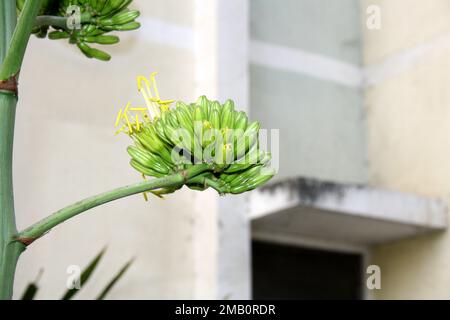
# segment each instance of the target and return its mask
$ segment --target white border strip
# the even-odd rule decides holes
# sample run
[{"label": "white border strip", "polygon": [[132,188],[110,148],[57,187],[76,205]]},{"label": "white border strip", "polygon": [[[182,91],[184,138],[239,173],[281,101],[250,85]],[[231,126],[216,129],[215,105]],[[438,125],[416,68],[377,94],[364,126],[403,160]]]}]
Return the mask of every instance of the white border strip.
[{"label": "white border strip", "polygon": [[322,55],[301,50],[272,44],[254,40],[250,44],[250,61],[255,64],[269,67],[278,70],[293,72],[304,74],[317,78],[341,84],[349,87],[360,88],[370,87],[405,72],[424,60],[429,55],[441,52],[450,48],[450,33],[425,43],[421,44],[411,49],[394,54],[377,64],[370,65],[363,68]]},{"label": "white border strip", "polygon": [[[250,41],[250,55],[249,59],[251,63],[264,66],[278,70],[293,72],[336,83],[353,88],[363,88],[375,85],[408,70],[423,60],[427,56],[450,48],[450,33],[408,50],[394,54],[377,64],[370,65],[364,68],[319,54],[308,52],[300,49],[277,45],[256,40]],[[144,18],[139,21],[143,24],[138,31],[140,36],[147,41],[163,44],[190,51],[194,54],[198,54],[200,50],[196,38],[197,28],[179,25],[154,18]]]},{"label": "white border strip", "polygon": [[400,74],[405,71],[411,68],[415,65],[419,63],[427,56],[434,53],[438,53],[450,48],[450,33],[425,43],[418,45],[412,49],[397,53],[390,56],[386,59],[379,63],[368,66],[364,68],[363,73],[364,82],[363,85],[364,87],[375,85],[387,79]]},{"label": "white border strip", "polygon": [[252,40],[250,43],[250,62],[280,70],[294,72],[309,75],[313,77],[338,83],[350,87],[360,87],[363,81],[361,69],[359,67],[321,55],[308,52],[299,49],[295,49],[266,43],[259,41]]}]

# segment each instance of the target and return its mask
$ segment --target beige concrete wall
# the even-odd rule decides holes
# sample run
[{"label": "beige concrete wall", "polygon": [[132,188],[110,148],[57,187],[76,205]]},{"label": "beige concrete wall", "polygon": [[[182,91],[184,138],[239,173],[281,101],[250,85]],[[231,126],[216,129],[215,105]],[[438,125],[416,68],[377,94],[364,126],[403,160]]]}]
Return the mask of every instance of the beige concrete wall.
[{"label": "beige concrete wall", "polygon": [[[450,89],[450,45],[447,39],[450,35],[450,2],[443,0],[428,1],[414,0],[362,1],[364,56],[365,67],[382,75],[377,82],[365,89],[365,103],[368,125],[370,180],[372,184],[387,188],[442,198],[448,202],[450,198]],[[375,298],[382,299],[450,299],[450,237],[447,232],[380,246],[372,249],[372,263],[380,265],[382,274],[382,290],[375,292]],[[369,30],[365,27],[366,7],[371,4],[381,5],[382,13],[382,30]]]},{"label": "beige concrete wall", "polygon": [[[60,41],[45,41],[32,38],[19,82],[21,95],[18,107],[14,160],[15,192],[18,226],[22,228],[58,209],[87,196],[141,180],[139,176],[128,164],[129,158],[125,149],[131,142],[126,136],[114,136],[115,113],[128,101],[143,103],[136,89],[135,76],[156,71],[160,73],[158,80],[160,92],[163,98],[191,100],[197,97],[195,77],[195,56],[192,50],[177,46],[174,42],[164,43],[165,29],[153,30],[150,34],[159,35],[156,40],[143,31],[123,33],[121,44],[108,48],[114,58],[108,63],[86,59],[76,48]],[[164,200],[153,198],[146,202],[138,195],[94,209],[57,228],[28,248],[20,260],[16,278],[15,297],[19,296],[25,285],[35,278],[40,268],[44,269],[38,298],[58,299],[65,289],[67,276],[66,269],[71,264],[85,266],[104,245],[109,246],[106,255],[92,279],[80,293],[79,298],[93,298],[121,266],[132,257],[137,258],[130,270],[111,293],[109,298],[185,298],[212,297],[214,293],[214,267],[208,263],[215,254],[215,225],[205,225],[211,219],[201,219],[216,208],[215,195],[209,191],[203,194],[182,190]],[[192,28],[194,23],[194,1],[156,1],[137,1],[136,5],[143,14],[143,18],[170,24],[178,28]]]}]

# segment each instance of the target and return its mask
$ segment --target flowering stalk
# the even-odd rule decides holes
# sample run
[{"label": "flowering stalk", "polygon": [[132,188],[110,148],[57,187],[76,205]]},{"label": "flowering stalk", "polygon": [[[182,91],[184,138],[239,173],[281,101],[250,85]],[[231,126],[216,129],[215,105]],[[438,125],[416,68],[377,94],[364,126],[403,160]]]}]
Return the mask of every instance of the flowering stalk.
[{"label": "flowering stalk", "polygon": [[2,0],[0,4],[0,61],[1,65],[0,74],[0,299],[6,299],[12,296],[15,269],[17,261],[24,248],[23,244],[13,241],[13,238],[17,231],[15,221],[12,179],[12,158],[15,112],[17,101],[17,77],[31,31],[33,21],[37,14],[40,4],[40,0],[27,1],[22,14],[16,26],[16,2],[12,0]]},{"label": "flowering stalk", "polygon": [[[26,245],[18,240],[14,208],[12,177],[12,157],[15,115],[18,96],[17,81],[29,38],[36,25],[56,24],[65,22],[65,18],[54,20],[55,17],[36,18],[42,8],[43,0],[1,0],[0,5],[0,299],[11,299],[13,291],[14,277],[17,262]],[[141,188],[152,188],[153,181],[149,181],[147,186],[137,185],[113,190],[111,194],[107,193],[87,199],[77,204],[68,207],[51,217],[50,222],[44,218],[43,225],[37,223],[35,228],[31,227],[26,231],[30,231],[32,237],[35,232],[40,236],[39,231],[46,232],[48,226],[59,224],[72,216],[95,206],[133,193],[134,188],[142,192]],[[130,30],[135,29],[140,25],[133,21],[139,14],[133,13],[125,20],[116,21],[106,30]],[[112,36],[106,37],[97,37],[86,39],[109,44]],[[100,50],[90,49],[94,57],[101,54]],[[19,5],[20,13],[19,19],[17,20],[16,5]],[[113,14],[117,7],[105,8]],[[157,187],[161,182],[168,183],[167,178],[155,183]],[[131,0],[122,0],[126,5],[130,4]],[[80,20],[87,19],[87,15],[83,14]],[[48,0],[44,0],[48,5]]]},{"label": "flowering stalk", "polygon": [[[108,61],[110,57],[107,53],[87,45],[94,43],[104,45],[118,43],[119,37],[107,33],[114,31],[125,31],[137,29],[140,24],[135,20],[139,15],[139,11],[127,9],[132,0],[99,1],[95,0],[73,0],[61,1],[57,11],[51,6],[52,0],[0,0],[0,217],[0,299],[10,299],[12,295],[15,269],[19,256],[26,247],[56,226],[73,217],[92,208],[120,198],[143,192],[145,198],[147,192],[160,196],[174,192],[185,185],[193,190],[204,190],[210,186],[221,194],[237,194],[253,190],[268,181],[275,173],[269,166],[271,155],[260,148],[258,135],[260,128],[258,121],[249,124],[247,115],[234,109],[234,104],[230,99],[223,104],[202,96],[195,103],[187,104],[179,101],[174,108],[170,106],[173,100],[160,100],[153,73],[150,81],[144,77],[138,77],[138,89],[142,94],[148,107],[131,107],[129,103],[117,116],[116,126],[122,125],[117,132],[126,132],[135,144],[127,149],[131,157],[130,164],[144,177],[154,178],[133,185],[122,187],[82,200],[60,210],[20,232],[16,229],[14,208],[12,178],[12,151],[14,131],[15,110],[18,96],[17,80],[29,38],[31,33],[54,40],[67,39],[78,47],[87,57]],[[66,11],[71,3],[79,6],[82,26],[75,29],[65,29]],[[16,1],[20,16],[16,26]],[[134,117],[129,112],[138,112]],[[50,26],[55,30],[48,33]]]},{"label": "flowering stalk", "polygon": [[12,182],[12,149],[14,128],[15,110],[17,99],[14,95],[4,92],[0,92],[0,298],[6,298],[10,296],[12,292],[12,287],[16,262],[24,246],[10,241],[17,231],[15,221]]},{"label": "flowering stalk", "polygon": [[[57,27],[62,29],[67,30],[67,23],[69,18],[64,16],[63,16],[44,15],[36,17],[34,24],[34,27],[50,26]],[[86,12],[81,15],[80,19],[80,23],[83,24],[89,22],[92,18],[90,14]]]},{"label": "flowering stalk", "polygon": [[75,216],[94,207],[128,196],[135,194],[157,189],[164,188],[180,187],[195,177],[209,169],[208,165],[204,164],[198,166],[194,166],[181,172],[158,179],[146,180],[142,182],[127,186],[122,187],[97,195],[88,198],[80,201],[60,210],[29,227],[18,234],[16,240],[24,245],[28,245],[38,238],[42,236],[54,227]]}]

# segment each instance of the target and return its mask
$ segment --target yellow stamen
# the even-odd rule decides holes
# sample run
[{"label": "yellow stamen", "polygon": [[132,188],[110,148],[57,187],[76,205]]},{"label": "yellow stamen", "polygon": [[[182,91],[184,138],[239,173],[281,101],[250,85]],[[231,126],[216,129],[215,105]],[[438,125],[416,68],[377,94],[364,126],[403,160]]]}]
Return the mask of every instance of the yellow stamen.
[{"label": "yellow stamen", "polygon": [[[144,192],[142,193],[145,201],[149,201],[148,200],[147,192]],[[142,176],[143,180],[147,180],[145,175],[142,173]]]},{"label": "yellow stamen", "polygon": [[158,103],[161,104],[170,104],[174,102],[176,100],[158,100]]},{"label": "yellow stamen", "polygon": [[125,108],[120,109],[117,115],[115,123],[115,127],[119,127],[122,122],[122,126],[114,133],[116,134],[123,132],[131,136],[133,135],[135,131],[140,131],[144,128],[143,124],[150,123],[161,116],[161,112],[165,112],[170,110],[170,104],[174,102],[174,100],[160,100],[159,91],[157,86],[156,79],[157,72],[151,73],[149,79],[141,75],[136,78],[138,90],[142,95],[145,101],[145,106],[130,107],[132,103],[128,102]]},{"label": "yellow stamen", "polygon": [[[149,81],[146,77],[142,76],[138,76],[137,78],[137,82],[138,90],[142,95],[147,106],[149,113],[153,116],[154,113],[158,113],[158,111],[152,103],[151,103],[154,98],[151,89],[151,85]],[[147,90],[141,90],[143,89],[142,84],[142,82],[144,82],[145,88]]]},{"label": "yellow stamen", "polygon": [[121,127],[120,129],[115,132],[115,135],[119,134],[120,132],[124,131],[124,127]]},{"label": "yellow stamen", "polygon": [[133,132],[132,131],[132,127],[128,116],[125,112],[124,116],[126,123],[127,127],[128,125],[129,133]]},{"label": "yellow stamen", "polygon": [[140,116],[136,115],[135,120],[136,126],[136,130],[139,131],[140,131],[140,126],[139,117]]},{"label": "yellow stamen", "polygon": [[115,123],[115,127],[117,127],[119,123],[121,117],[122,109],[120,109],[117,115],[117,117]]},{"label": "yellow stamen", "polygon": [[157,87],[155,78],[158,73],[156,72],[154,72],[150,74],[151,79],[154,89],[156,98],[159,100],[160,100],[159,93]]},{"label": "yellow stamen", "polygon": [[160,191],[156,190],[157,191],[148,191],[159,198],[163,199],[163,200],[165,199],[161,193],[160,194],[161,190]]},{"label": "yellow stamen", "polygon": [[143,112],[147,111],[147,109],[142,107],[135,107],[128,109],[131,111],[139,111]]},{"label": "yellow stamen", "polygon": [[147,90],[147,92],[150,96],[150,98],[153,98],[153,96],[150,89],[150,83],[146,77],[144,76],[139,76],[138,75],[137,80],[138,91],[141,92],[142,88],[142,80],[145,84],[145,86]]}]

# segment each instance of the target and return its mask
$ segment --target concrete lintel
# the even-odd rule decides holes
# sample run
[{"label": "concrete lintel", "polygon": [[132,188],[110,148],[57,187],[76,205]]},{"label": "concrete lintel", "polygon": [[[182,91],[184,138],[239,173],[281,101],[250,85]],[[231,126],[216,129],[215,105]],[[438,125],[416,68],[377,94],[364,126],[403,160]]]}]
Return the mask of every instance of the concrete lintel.
[{"label": "concrete lintel", "polygon": [[288,180],[269,185],[251,193],[249,198],[250,206],[250,215],[253,220],[253,230],[262,233],[285,233],[312,236],[334,240],[347,241],[360,244],[370,244],[386,242],[438,230],[444,230],[447,226],[447,207],[441,200],[399,192],[385,190],[364,185],[360,185],[331,182],[302,177]]}]

